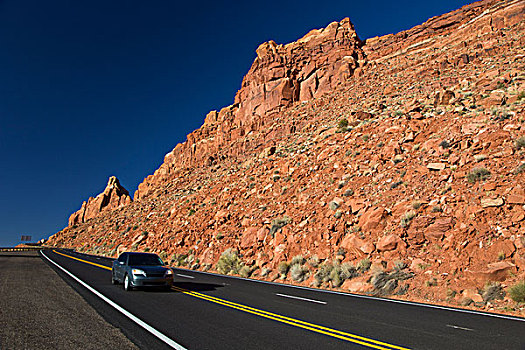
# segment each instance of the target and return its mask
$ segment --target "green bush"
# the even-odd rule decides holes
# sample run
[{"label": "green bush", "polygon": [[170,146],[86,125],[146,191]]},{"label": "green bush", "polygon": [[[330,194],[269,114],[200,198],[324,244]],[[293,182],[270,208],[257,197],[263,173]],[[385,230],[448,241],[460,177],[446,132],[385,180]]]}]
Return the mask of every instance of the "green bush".
[{"label": "green bush", "polygon": [[525,280],[524,280],[520,282],[509,288],[508,292],[510,296],[514,301],[519,302],[525,302]]},{"label": "green bush", "polygon": [[346,129],[348,127],[349,123],[347,119],[346,118],[342,118],[339,122],[338,124],[338,128],[341,129]]}]

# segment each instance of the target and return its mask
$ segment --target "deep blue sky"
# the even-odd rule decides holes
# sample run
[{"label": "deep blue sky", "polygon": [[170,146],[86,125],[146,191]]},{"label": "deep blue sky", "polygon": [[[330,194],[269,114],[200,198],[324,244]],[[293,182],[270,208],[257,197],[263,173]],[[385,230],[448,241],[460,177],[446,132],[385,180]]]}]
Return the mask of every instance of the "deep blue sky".
[{"label": "deep blue sky", "polygon": [[0,0],[0,246],[18,244],[21,235],[32,235],[34,240],[46,237],[66,226],[69,215],[80,207],[82,201],[101,192],[109,176],[114,174],[132,194],[141,181],[158,167],[167,153],[190,132],[201,125],[207,112],[230,104],[255,56],[255,50],[260,43],[272,39],[281,44],[294,41],[312,29],[324,27],[330,22],[350,16],[361,39],[400,31],[421,23],[430,17],[450,11],[470,2],[465,0],[399,1],[310,1],[292,2],[284,0],[220,2],[206,1],[194,3],[170,0],[154,1],[78,1]]}]

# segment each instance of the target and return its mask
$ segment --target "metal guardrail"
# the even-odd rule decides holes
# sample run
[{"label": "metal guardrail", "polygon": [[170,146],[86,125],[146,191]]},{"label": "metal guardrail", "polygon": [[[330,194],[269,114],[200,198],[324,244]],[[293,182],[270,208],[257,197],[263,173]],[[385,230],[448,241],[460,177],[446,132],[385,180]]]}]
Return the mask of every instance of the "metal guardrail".
[{"label": "metal guardrail", "polygon": [[47,247],[37,246],[33,246],[35,247],[0,247],[0,252],[9,252],[28,251],[34,251],[44,249]]}]

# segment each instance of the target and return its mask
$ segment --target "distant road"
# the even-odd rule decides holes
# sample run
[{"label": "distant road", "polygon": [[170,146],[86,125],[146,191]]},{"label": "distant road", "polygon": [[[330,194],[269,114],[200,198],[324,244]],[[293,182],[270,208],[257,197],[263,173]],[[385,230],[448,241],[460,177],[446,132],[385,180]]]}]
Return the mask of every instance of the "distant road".
[{"label": "distant road", "polygon": [[[174,269],[176,279],[173,292],[143,290],[126,292],[121,287],[112,285],[110,272],[111,260],[65,251],[46,251],[42,254],[92,289],[144,323],[149,329],[140,327],[144,337],[156,337],[150,332],[157,332],[172,347],[182,349],[397,349],[525,349],[525,318],[498,316],[468,311],[455,311],[450,309],[343,294],[246,280],[238,278],[179,269]],[[119,312],[117,318],[130,319]],[[112,308],[106,302],[102,308]]]},{"label": "distant road", "polygon": [[106,322],[98,313],[45,263],[41,259],[37,251],[24,251],[20,252],[0,252],[0,349],[125,349],[138,349],[135,345],[123,335],[119,329]]}]

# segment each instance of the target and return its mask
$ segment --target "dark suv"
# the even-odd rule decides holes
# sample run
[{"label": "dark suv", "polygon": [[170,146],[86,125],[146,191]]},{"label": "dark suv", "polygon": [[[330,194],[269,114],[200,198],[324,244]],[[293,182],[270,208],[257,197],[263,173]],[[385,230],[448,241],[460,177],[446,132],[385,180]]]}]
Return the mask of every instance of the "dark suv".
[{"label": "dark suv", "polygon": [[125,291],[131,290],[135,287],[163,287],[169,290],[173,283],[173,271],[162,261],[158,255],[151,253],[123,252],[118,259],[113,261],[112,272],[112,284],[123,283]]}]

